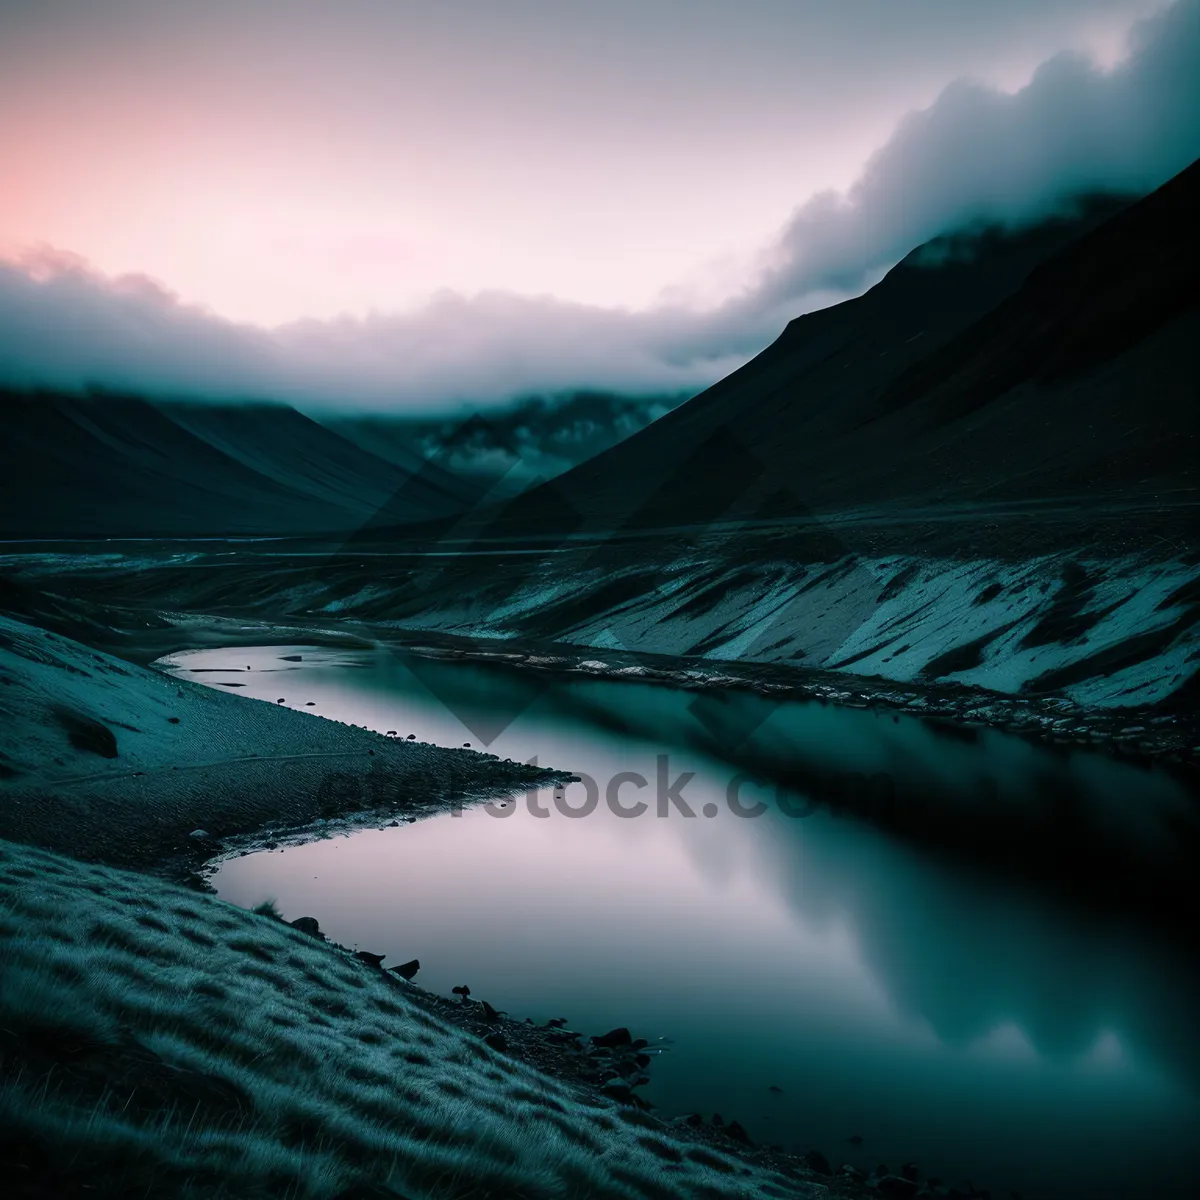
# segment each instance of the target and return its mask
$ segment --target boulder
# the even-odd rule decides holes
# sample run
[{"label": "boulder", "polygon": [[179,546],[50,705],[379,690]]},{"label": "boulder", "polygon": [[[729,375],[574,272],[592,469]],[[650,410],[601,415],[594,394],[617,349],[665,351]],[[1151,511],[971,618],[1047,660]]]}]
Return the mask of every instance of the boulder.
[{"label": "boulder", "polygon": [[810,1150],[803,1157],[807,1166],[816,1173],[830,1176],[833,1172],[832,1167],[825,1155],[818,1150]]},{"label": "boulder", "polygon": [[632,1040],[629,1030],[624,1027],[618,1027],[603,1035],[592,1036],[591,1041],[593,1045],[603,1048],[613,1048],[632,1045]]},{"label": "boulder", "polygon": [[728,1123],[724,1128],[724,1132],[726,1136],[745,1145],[754,1145],[747,1132],[741,1124],[735,1120]]}]

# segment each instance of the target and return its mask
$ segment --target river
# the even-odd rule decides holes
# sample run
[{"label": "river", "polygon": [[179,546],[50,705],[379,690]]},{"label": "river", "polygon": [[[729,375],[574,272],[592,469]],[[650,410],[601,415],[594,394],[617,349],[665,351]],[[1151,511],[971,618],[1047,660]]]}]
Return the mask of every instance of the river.
[{"label": "river", "polygon": [[[272,897],[288,918],[312,914],[334,940],[423,964],[416,982],[443,995],[459,984],[515,1017],[561,1017],[589,1035],[623,1024],[658,1048],[643,1094],[665,1118],[694,1111],[740,1120],[753,1138],[863,1167],[916,1161],[926,1173],[1030,1200],[1192,1195],[1200,1133],[1200,1039],[1194,1017],[1200,992],[1186,940],[1160,933],[1151,914],[1121,911],[1120,854],[1147,871],[1175,871],[1180,831],[1195,832],[1196,798],[1173,776],[1081,749],[1043,746],[993,731],[952,731],[914,717],[721,693],[701,695],[638,682],[540,676],[499,665],[419,659],[395,651],[279,646],[180,652],[159,664],[194,680],[378,730],[573,770],[585,778],[566,789],[424,820],[228,859],[212,879],[222,898],[247,907]],[[991,853],[996,831],[1041,822],[1049,804],[1057,829],[1081,827],[1119,869],[1107,894],[1074,896],[1071,861],[1055,872],[1044,851]],[[955,828],[955,839],[915,836],[892,811],[913,794],[924,797],[923,829]]]}]

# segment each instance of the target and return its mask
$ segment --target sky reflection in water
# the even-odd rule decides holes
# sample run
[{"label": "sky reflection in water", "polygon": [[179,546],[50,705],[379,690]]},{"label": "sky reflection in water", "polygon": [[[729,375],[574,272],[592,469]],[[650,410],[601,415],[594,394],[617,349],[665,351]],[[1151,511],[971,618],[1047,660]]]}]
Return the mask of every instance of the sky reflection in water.
[{"label": "sky reflection in water", "polygon": [[[1130,809],[1138,820],[1115,835],[1149,847],[1164,840],[1156,815],[1187,813],[1192,802],[1169,778],[1086,754],[1062,754],[989,732],[970,741],[946,737],[918,720],[803,703],[769,707],[749,696],[705,700],[699,711],[688,693],[630,683],[534,680],[504,668],[407,660],[393,653],[276,648],[201,651],[172,657],[176,669],[251,666],[250,672],[193,674],[203,683],[240,682],[246,694],[368,726],[453,746],[491,736],[493,754],[586,772],[600,783],[601,804],[584,819],[533,817],[521,796],[502,819],[484,809],[233,860],[214,879],[222,897],[246,906],[273,896],[287,916],[314,915],[331,937],[403,960],[421,958],[420,984],[443,994],[460,982],[514,1016],[563,1017],[588,1034],[626,1023],[637,1036],[671,1038],[645,1093],[665,1116],[696,1110],[739,1118],[757,1141],[782,1143],[867,1167],[910,1159],[953,1182],[968,1175],[995,1195],[1119,1197],[1143,1192],[1150,1171],[1156,1195],[1187,1195],[1200,1117],[1200,1055],[1193,1025],[1197,988],[1178,955],[1139,926],[1070,909],[1033,888],[951,865],[853,819],[821,810],[806,818],[740,819],[728,810],[726,785],[742,768],[763,778],[797,760],[835,770],[884,771],[965,805],[1027,807],[1048,785],[1086,797],[1089,818],[1105,826]],[[682,794],[693,811],[716,804],[715,817],[655,816],[656,772],[666,753],[671,781],[691,770]],[[604,785],[619,772],[640,772],[649,786],[622,788],[623,804],[646,798],[650,812],[622,820],[603,804]],[[585,792],[573,784],[566,797],[579,806]],[[771,793],[748,785],[745,803]]]}]

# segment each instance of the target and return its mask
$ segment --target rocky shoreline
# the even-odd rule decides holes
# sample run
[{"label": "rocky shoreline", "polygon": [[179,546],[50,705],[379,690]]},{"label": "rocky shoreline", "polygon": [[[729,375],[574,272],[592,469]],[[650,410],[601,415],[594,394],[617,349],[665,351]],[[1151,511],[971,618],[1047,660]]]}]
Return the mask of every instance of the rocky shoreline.
[{"label": "rocky shoreline", "polygon": [[906,685],[813,668],[793,669],[767,664],[702,660],[683,666],[677,658],[631,651],[591,652],[560,643],[544,648],[496,649],[496,642],[442,635],[435,641],[423,632],[410,634],[388,630],[385,639],[407,653],[433,658],[506,664],[540,672],[642,682],[697,691],[727,689],[746,691],[780,701],[813,701],[860,709],[875,708],[923,718],[957,723],[965,728],[991,728],[1048,744],[1088,746],[1126,758],[1200,768],[1200,720],[1192,713],[1163,712],[1155,708],[1107,710],[1086,708],[1062,697],[1016,697],[945,684]]},{"label": "rocky shoreline", "polygon": [[316,821],[336,820],[350,827],[442,811],[451,803],[507,796],[529,787],[571,780],[569,773],[499,760],[494,754],[391,739],[373,731],[225,693],[145,668],[39,626],[0,615],[0,837],[41,846],[81,859],[184,875],[212,857],[225,838],[260,837],[265,829],[304,828]]},{"label": "rocky shoreline", "polygon": [[[659,1116],[637,1090],[650,1082],[649,1071],[655,1056],[664,1050],[622,1026],[591,1037],[569,1028],[566,1018],[553,1018],[542,1025],[495,1009],[489,1002],[472,994],[469,985],[455,986],[453,999],[426,990],[412,980],[421,968],[417,959],[388,969],[383,966],[386,956],[353,949],[327,939],[315,917],[304,916],[288,921],[269,902],[254,910],[296,928],[386,978],[426,1012],[482,1040],[487,1046],[538,1071],[632,1110],[628,1119],[636,1121],[639,1112],[647,1130],[669,1130],[673,1139],[735,1155],[758,1167],[804,1183],[820,1180],[824,1194],[849,1200],[861,1200],[863,1196],[894,1198],[944,1197],[948,1200],[986,1200],[988,1193],[966,1184],[961,1188],[947,1185],[937,1176],[925,1176],[916,1163],[907,1162],[892,1170],[884,1163],[869,1170],[828,1157],[819,1148],[797,1153],[775,1144],[756,1145],[739,1121],[716,1114],[689,1113],[670,1117]],[[860,1145],[863,1139],[854,1135],[849,1141]]]},{"label": "rocky shoreline", "polygon": [[[247,911],[144,873],[105,866],[0,839],[0,900],[5,935],[0,944],[0,1172],[14,1197],[237,1196],[257,1200],[286,1196],[311,1200],[626,1200],[631,1194],[665,1200],[684,1193],[718,1200],[856,1198],[874,1195],[849,1176],[827,1177],[808,1164],[772,1158],[734,1138],[667,1123],[614,1095],[605,1070],[566,1067],[553,1025],[494,1028],[504,1017],[465,997],[458,1004],[422,993],[397,972],[382,971],[379,957],[328,944],[310,920],[289,924],[273,913]],[[590,1043],[611,1068],[636,1059],[635,1039],[613,1030]]]},{"label": "rocky shoreline", "polygon": [[[456,1000],[428,993],[400,973],[387,973],[377,956],[333,946],[364,969],[379,973],[429,1014],[481,1040],[493,1050],[629,1111],[631,1120],[645,1119],[647,1129],[688,1144],[709,1147],[812,1188],[815,1179],[824,1194],[838,1197],[983,1196],[972,1189],[951,1189],[907,1164],[892,1170],[879,1163],[873,1171],[832,1159],[817,1149],[798,1154],[777,1146],[755,1146],[738,1120],[715,1114],[680,1114],[661,1121],[639,1095],[654,1057],[643,1052],[653,1048],[621,1028],[587,1038],[556,1019],[544,1026],[497,1011],[462,987]],[[399,807],[391,793],[375,804],[369,782],[386,778],[379,765],[392,754],[450,754],[480,768],[478,786],[459,793],[462,798],[482,798],[527,786],[529,768],[471,752],[447,751],[423,743],[399,745],[379,735],[290,712],[255,703],[254,710],[273,723],[301,722],[307,733],[353,740],[352,757],[362,760],[357,787],[311,804],[276,806],[270,819],[249,824],[192,828],[185,837],[145,839],[135,864],[141,871],[185,881],[198,890],[213,891],[203,876],[221,857],[302,842],[379,823],[398,824],[446,809],[447,797],[439,793],[436,772]],[[389,635],[388,644],[429,657],[506,663],[520,669],[644,682],[688,688],[745,688],[783,699],[811,698],[863,708],[882,700],[820,679],[804,683],[804,691],[771,678],[771,671],[725,670],[725,664],[681,669],[677,663],[649,661],[646,655],[609,655],[601,659],[574,653],[550,654],[531,648],[467,645],[459,639],[408,641]],[[261,626],[238,622],[241,643],[316,641],[362,648],[374,644],[358,631],[340,637],[336,631]],[[192,716],[179,705],[185,695],[232,710],[246,704],[193,685],[177,693],[175,679],[156,673],[172,713],[183,712],[183,722],[166,727],[175,732],[187,728]],[[314,918],[301,918],[288,924],[325,941]],[[50,657],[70,654],[57,635],[50,637]],[[893,702],[892,706],[930,717],[944,714]],[[540,782],[569,778],[564,772],[537,773]],[[189,641],[186,630],[175,627],[174,648]],[[96,857],[95,845],[76,846],[81,857]],[[125,782],[126,789],[138,782],[135,771]]]},{"label": "rocky shoreline", "polygon": [[903,682],[822,668],[677,656],[518,638],[475,637],[354,619],[244,617],[166,609],[133,609],[49,595],[9,581],[0,595],[19,616],[71,633],[86,625],[89,643],[145,665],[171,651],[235,645],[311,644],[362,650],[381,645],[432,658],[496,663],[552,675],[628,679],[697,691],[724,689],[745,691],[780,701],[812,701],[854,708],[870,708],[955,724],[964,729],[991,728],[1045,744],[1089,747],[1124,759],[1181,768],[1188,783],[1200,785],[1200,707],[1179,693],[1167,704],[1107,708],[1081,705],[1062,695],[993,692],[935,679]]},{"label": "rocky shoreline", "polygon": [[1044,744],[1088,747],[1129,760],[1183,767],[1193,782],[1200,784],[1200,710],[1179,707],[1143,706],[1109,709],[1084,706],[1057,695],[1011,695],[942,682],[903,683],[813,667],[790,667],[758,662],[691,659],[631,650],[598,650],[560,642],[542,644],[522,639],[481,638],[380,625],[320,622],[285,623],[173,612],[156,613],[175,636],[137,637],[145,662],[157,657],[149,649],[187,649],[215,645],[315,644],[364,650],[381,645],[424,657],[505,665],[545,674],[636,681],[696,691],[724,689],[749,692],[778,701],[811,701],[861,709],[874,709],[956,724],[965,729],[991,728]]}]

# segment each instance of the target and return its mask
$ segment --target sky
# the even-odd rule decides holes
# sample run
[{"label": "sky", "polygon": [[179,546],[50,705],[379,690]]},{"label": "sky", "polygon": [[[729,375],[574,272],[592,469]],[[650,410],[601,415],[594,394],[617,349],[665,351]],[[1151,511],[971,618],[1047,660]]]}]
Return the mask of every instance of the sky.
[{"label": "sky", "polygon": [[266,396],[314,406],[434,412],[587,389],[670,395],[705,387],[765,346],[792,316],[859,292],[922,240],[975,220],[1030,221],[1090,188],[1148,191],[1200,154],[1200,0],[714,0],[439,0],[0,0],[0,380],[71,388],[97,382],[160,394]]}]

